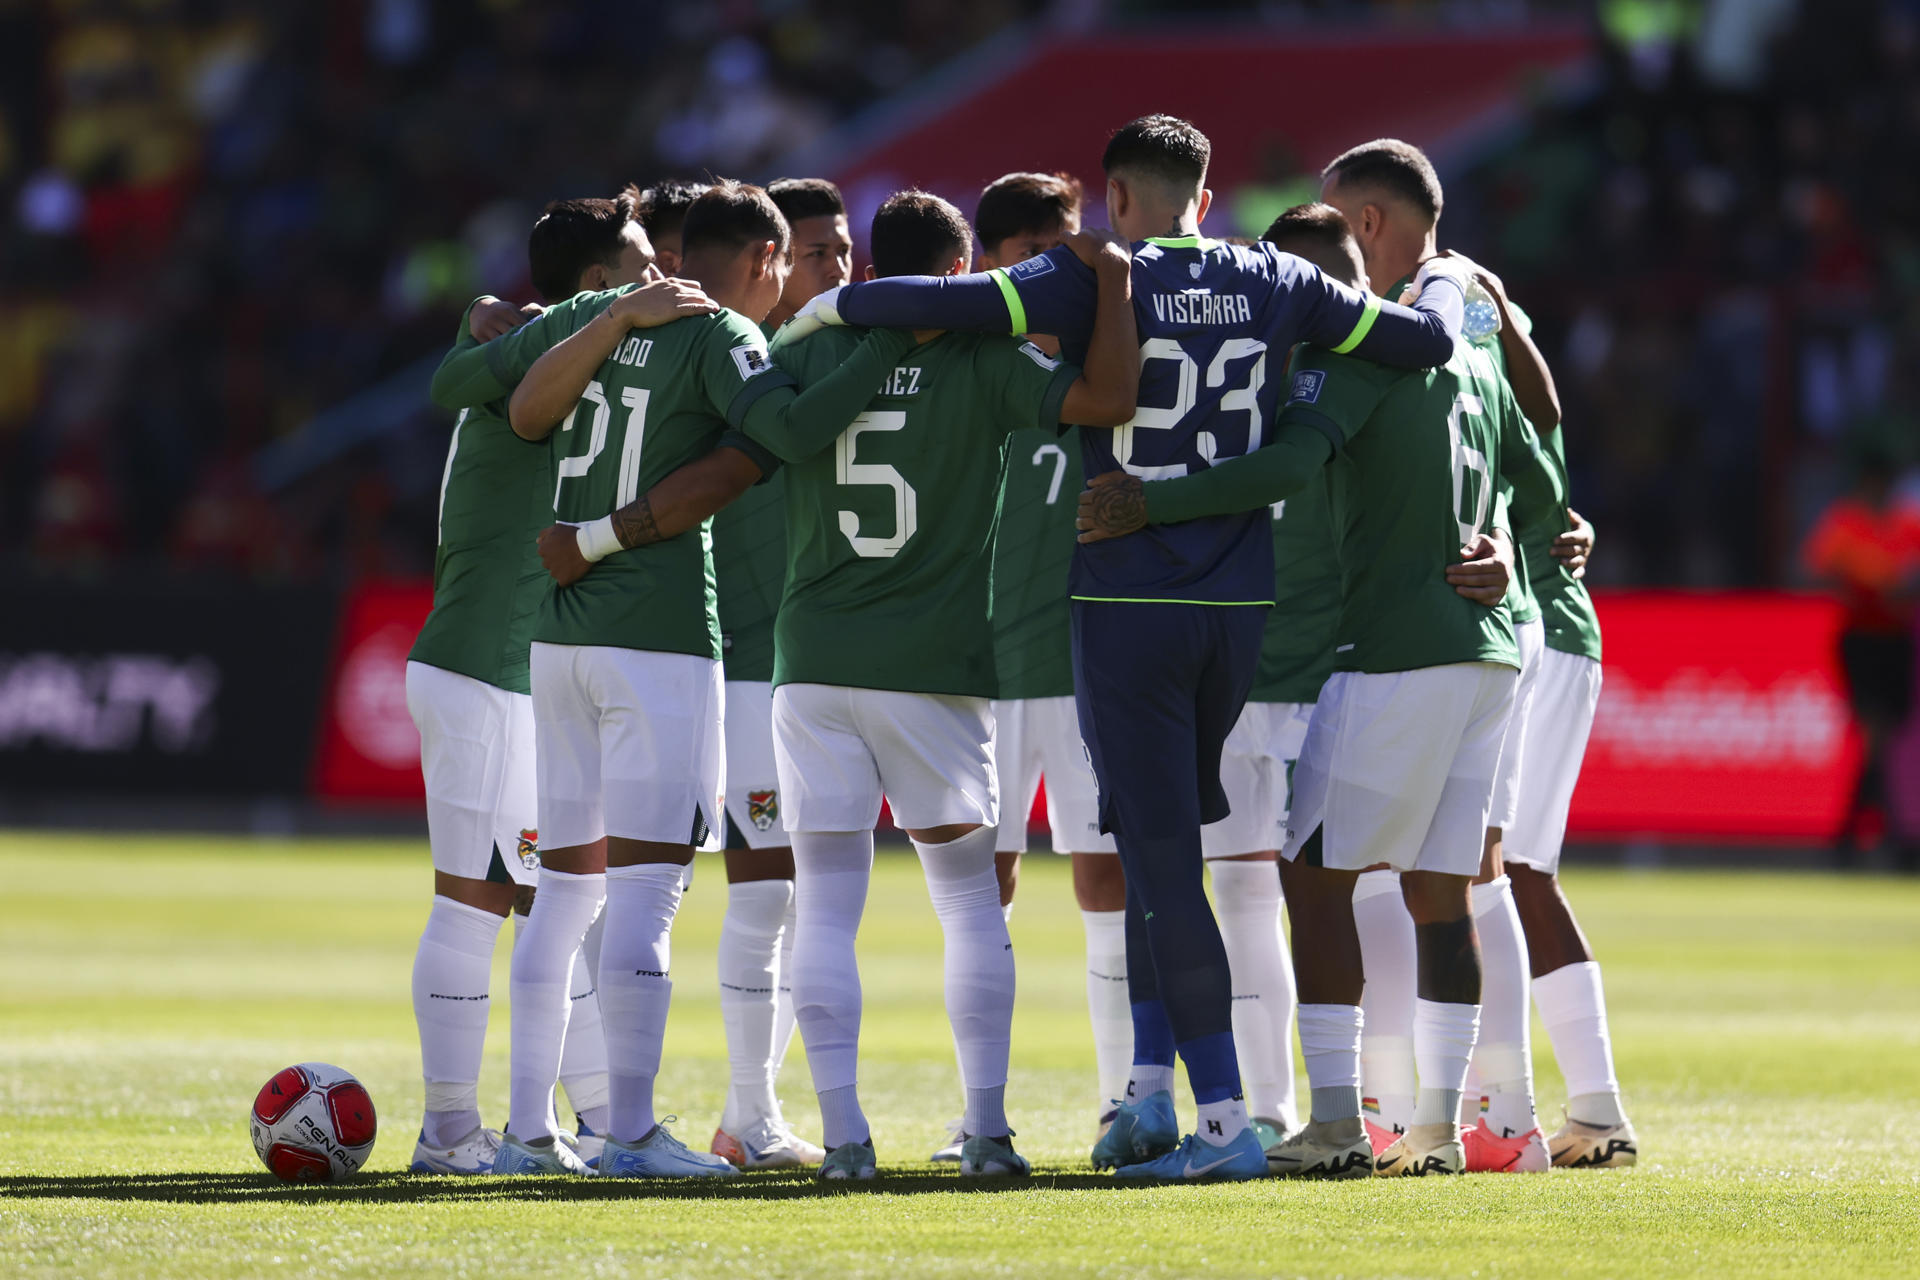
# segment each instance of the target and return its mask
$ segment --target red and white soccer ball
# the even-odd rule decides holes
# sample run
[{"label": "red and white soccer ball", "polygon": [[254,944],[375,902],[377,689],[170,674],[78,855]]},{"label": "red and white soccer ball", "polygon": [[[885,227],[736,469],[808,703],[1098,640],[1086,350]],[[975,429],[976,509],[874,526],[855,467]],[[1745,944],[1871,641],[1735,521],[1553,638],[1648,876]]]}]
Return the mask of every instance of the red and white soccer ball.
[{"label": "red and white soccer ball", "polygon": [[366,1088],[346,1070],[325,1063],[303,1063],[280,1070],[258,1092],[249,1118],[253,1145],[269,1171],[286,1182],[337,1181],[351,1177],[362,1166],[375,1143],[377,1124],[374,1107]]}]

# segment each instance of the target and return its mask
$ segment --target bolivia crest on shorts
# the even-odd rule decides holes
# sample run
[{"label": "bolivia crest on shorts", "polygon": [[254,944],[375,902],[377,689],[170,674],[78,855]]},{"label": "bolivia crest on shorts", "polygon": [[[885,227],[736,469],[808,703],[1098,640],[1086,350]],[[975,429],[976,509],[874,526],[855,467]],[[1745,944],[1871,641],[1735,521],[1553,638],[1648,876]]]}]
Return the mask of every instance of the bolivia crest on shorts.
[{"label": "bolivia crest on shorts", "polygon": [[756,829],[763,832],[771,829],[779,816],[777,789],[749,790],[747,796],[749,818]]},{"label": "bolivia crest on shorts", "polygon": [[537,870],[541,864],[538,855],[538,834],[536,829],[520,829],[515,852],[526,870]]}]

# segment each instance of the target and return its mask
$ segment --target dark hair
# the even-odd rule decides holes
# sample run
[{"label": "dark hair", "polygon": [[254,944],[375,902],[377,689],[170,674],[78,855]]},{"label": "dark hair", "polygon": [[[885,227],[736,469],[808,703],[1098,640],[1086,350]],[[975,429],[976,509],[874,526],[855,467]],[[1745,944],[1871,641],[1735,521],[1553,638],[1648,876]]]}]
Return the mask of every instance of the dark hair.
[{"label": "dark hair", "polygon": [[682,229],[682,257],[702,248],[715,247],[735,253],[746,246],[771,240],[782,257],[790,251],[790,231],[784,216],[764,189],[751,184],[723,179],[699,196],[687,209]]},{"label": "dark hair", "polygon": [[1322,172],[1323,178],[1337,175],[1342,184],[1349,182],[1377,186],[1403,199],[1437,222],[1443,209],[1443,191],[1436,172],[1421,148],[1397,139],[1378,139],[1353,148],[1333,160]]},{"label": "dark hair", "polygon": [[1015,172],[1003,176],[984,188],[976,208],[974,227],[982,245],[989,250],[1016,234],[1077,225],[1083,201],[1083,189],[1080,180],[1066,173]]},{"label": "dark hair", "polygon": [[870,251],[876,276],[937,274],[945,271],[955,258],[970,255],[973,235],[960,210],[942,198],[923,191],[909,190],[894,193],[878,208],[871,226]]},{"label": "dark hair", "polygon": [[651,238],[670,236],[680,231],[687,211],[694,201],[709,188],[706,184],[677,179],[667,179],[656,183],[638,194],[638,217]]},{"label": "dark hair", "polygon": [[1326,275],[1358,289],[1361,283],[1354,277],[1354,264],[1358,259],[1358,247],[1348,222],[1338,209],[1322,203],[1314,202],[1293,206],[1277,217],[1261,238],[1268,243],[1310,261]]},{"label": "dark hair", "polygon": [[782,178],[767,185],[766,192],[791,226],[804,219],[823,216],[844,215],[846,211],[844,201],[838,187],[830,181],[817,178]]},{"label": "dark hair", "polygon": [[1210,141],[1193,123],[1170,115],[1158,114],[1141,117],[1123,126],[1111,137],[1103,156],[1103,168],[1109,175],[1119,171],[1130,171],[1155,178],[1176,189],[1197,191],[1203,186],[1210,158]]},{"label": "dark hair", "polygon": [[528,249],[531,282],[544,300],[554,304],[576,294],[580,275],[594,264],[615,268],[624,246],[624,227],[636,219],[636,195],[631,185],[614,199],[587,198],[550,202],[529,234]]}]

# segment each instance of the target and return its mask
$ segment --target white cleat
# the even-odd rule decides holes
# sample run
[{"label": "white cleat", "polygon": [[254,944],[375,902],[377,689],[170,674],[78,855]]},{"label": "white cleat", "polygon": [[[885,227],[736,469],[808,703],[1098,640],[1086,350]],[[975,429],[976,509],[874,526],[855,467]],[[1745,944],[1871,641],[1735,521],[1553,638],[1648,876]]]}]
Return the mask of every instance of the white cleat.
[{"label": "white cleat", "polygon": [[494,1174],[516,1176],[552,1176],[556,1175],[591,1176],[592,1172],[570,1146],[553,1135],[545,1135],[526,1143],[508,1133],[503,1133],[491,1169]]},{"label": "white cleat", "polygon": [[480,1127],[453,1145],[436,1147],[427,1144],[423,1133],[417,1142],[409,1168],[410,1172],[431,1174],[476,1175],[491,1173],[503,1136],[501,1131]]},{"label": "white cleat", "polygon": [[783,1119],[761,1119],[745,1127],[737,1137],[717,1128],[710,1144],[711,1153],[744,1170],[776,1169],[820,1165],[827,1155],[823,1148],[796,1135]]},{"label": "white cleat", "polygon": [[1311,1121],[1297,1132],[1266,1148],[1265,1154],[1270,1172],[1275,1176],[1326,1179],[1344,1179],[1366,1177],[1373,1173],[1373,1151],[1366,1130],[1358,1116],[1335,1121]]},{"label": "white cleat", "polygon": [[1466,1157],[1461,1126],[1453,1122],[1443,1122],[1413,1125],[1375,1158],[1374,1173],[1383,1177],[1459,1174],[1465,1171]]},{"label": "white cleat", "polygon": [[963,1147],[968,1137],[964,1130],[964,1119],[958,1119],[951,1123],[946,1141],[928,1158],[933,1162],[959,1162],[962,1158]]},{"label": "white cleat", "polygon": [[1547,1140],[1553,1166],[1569,1168],[1623,1168],[1637,1163],[1637,1138],[1629,1121],[1609,1126],[1592,1124],[1567,1117],[1561,1128]]}]

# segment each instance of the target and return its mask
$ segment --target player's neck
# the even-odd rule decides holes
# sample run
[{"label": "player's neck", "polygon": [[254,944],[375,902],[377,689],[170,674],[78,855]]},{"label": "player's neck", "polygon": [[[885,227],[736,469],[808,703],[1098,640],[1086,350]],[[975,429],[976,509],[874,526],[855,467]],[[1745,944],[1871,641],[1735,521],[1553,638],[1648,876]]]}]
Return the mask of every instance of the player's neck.
[{"label": "player's neck", "polygon": [[708,297],[721,306],[752,318],[749,308],[750,290],[746,272],[740,268],[736,255],[695,252],[684,257],[678,277],[697,283]]},{"label": "player's neck", "polygon": [[796,305],[789,305],[784,296],[768,314],[764,322],[764,326],[770,329],[778,328],[795,315],[800,308]]}]

